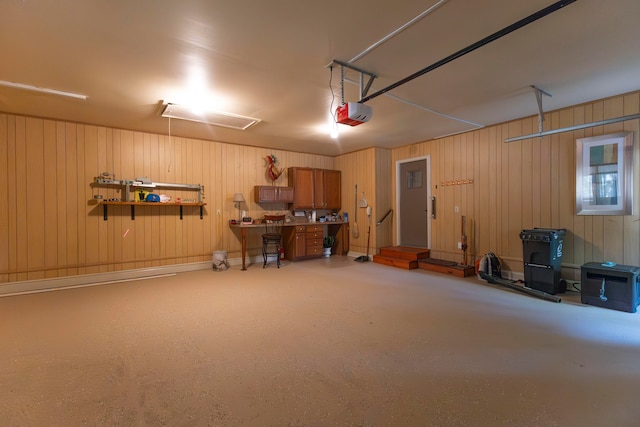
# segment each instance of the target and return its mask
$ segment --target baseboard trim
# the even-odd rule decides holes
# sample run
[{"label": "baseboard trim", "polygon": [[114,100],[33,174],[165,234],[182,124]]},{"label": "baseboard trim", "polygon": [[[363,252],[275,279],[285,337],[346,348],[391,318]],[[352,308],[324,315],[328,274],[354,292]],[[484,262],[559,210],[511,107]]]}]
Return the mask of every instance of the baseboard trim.
[{"label": "baseboard trim", "polygon": [[[0,298],[3,297],[84,287],[120,283],[128,281],[141,280],[166,276],[192,271],[211,269],[213,264],[209,261],[201,262],[171,265],[148,268],[116,271],[111,272],[52,278],[15,282],[0,284]],[[521,272],[515,272],[503,270],[503,277],[512,280],[523,280],[525,275]],[[262,256],[249,257],[246,259],[249,265],[262,262]],[[231,266],[237,266],[242,264],[241,258],[232,258],[227,260]],[[350,251],[347,256],[356,258],[365,254],[360,252]]]},{"label": "baseboard trim", "polygon": [[[191,263],[170,265],[139,269],[125,270],[110,272],[71,276],[15,282],[0,284],[0,297],[11,296],[34,293],[68,289],[82,287],[102,285],[125,282],[135,280],[140,280],[171,275],[184,272],[208,269],[212,269],[212,262],[197,262]],[[230,260],[230,264],[236,264]]]}]

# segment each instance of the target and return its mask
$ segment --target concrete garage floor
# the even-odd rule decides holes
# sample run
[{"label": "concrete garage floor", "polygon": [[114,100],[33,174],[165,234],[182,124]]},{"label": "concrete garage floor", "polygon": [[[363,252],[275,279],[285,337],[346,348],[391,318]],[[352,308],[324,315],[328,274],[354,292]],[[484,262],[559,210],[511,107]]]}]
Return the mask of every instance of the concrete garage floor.
[{"label": "concrete garage floor", "polygon": [[559,305],[481,282],[475,278],[460,279],[422,270],[405,271],[372,263],[355,263],[352,259],[334,256],[330,258],[287,264],[280,268],[253,265],[243,273],[238,266],[224,272],[200,271],[159,278],[53,292],[0,298],[0,426],[140,425],[151,426],[640,426],[640,315],[580,305],[578,294],[566,294]]}]

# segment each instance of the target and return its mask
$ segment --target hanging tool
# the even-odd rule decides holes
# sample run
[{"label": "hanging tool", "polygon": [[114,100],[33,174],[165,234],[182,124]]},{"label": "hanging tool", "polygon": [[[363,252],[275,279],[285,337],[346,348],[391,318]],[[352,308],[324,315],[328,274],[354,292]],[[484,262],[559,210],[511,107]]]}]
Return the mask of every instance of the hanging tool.
[{"label": "hanging tool", "polygon": [[368,207],[368,201],[366,200],[364,192],[363,193],[362,197],[359,201],[359,207],[364,208]]},{"label": "hanging tool", "polygon": [[466,216],[462,216],[461,227],[461,248],[463,252],[463,260],[462,265],[464,266],[468,266],[467,251],[468,246],[467,244],[466,223]]},{"label": "hanging tool", "polygon": [[358,187],[356,183],[355,185],[355,194],[354,215],[354,222],[352,230],[352,233],[354,238],[358,238],[359,236],[359,230],[357,222],[358,202],[357,197],[358,199]]}]

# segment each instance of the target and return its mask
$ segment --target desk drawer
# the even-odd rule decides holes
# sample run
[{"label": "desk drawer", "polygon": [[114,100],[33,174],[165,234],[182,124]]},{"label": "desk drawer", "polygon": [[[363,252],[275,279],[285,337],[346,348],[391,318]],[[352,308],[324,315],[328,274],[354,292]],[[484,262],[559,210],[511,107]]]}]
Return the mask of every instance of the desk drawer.
[{"label": "desk drawer", "polygon": [[308,225],[306,229],[307,232],[319,232],[321,235],[324,227],[321,225]]},{"label": "desk drawer", "polygon": [[318,231],[311,231],[307,230],[306,235],[307,239],[314,239],[318,238],[321,239],[323,238],[323,234],[322,230]]},{"label": "desk drawer", "polygon": [[312,247],[318,247],[322,248],[323,244],[323,239],[321,238],[313,238],[308,235],[307,234],[306,244],[307,248]]},{"label": "desk drawer", "polygon": [[307,246],[307,250],[306,254],[307,256],[311,256],[322,255],[323,249],[321,245],[319,246]]}]

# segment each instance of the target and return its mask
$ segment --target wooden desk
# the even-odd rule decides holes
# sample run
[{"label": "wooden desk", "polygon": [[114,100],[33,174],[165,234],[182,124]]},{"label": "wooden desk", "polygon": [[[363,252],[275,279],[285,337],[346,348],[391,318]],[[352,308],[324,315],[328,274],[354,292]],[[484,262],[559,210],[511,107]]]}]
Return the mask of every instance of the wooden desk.
[{"label": "wooden desk", "polygon": [[[231,229],[239,229],[241,234],[242,254],[242,269],[243,271],[247,269],[246,262],[246,239],[248,230],[253,229],[260,229],[264,230],[265,224],[229,224]],[[286,228],[302,225],[340,226],[344,235],[346,229],[346,239],[348,239],[349,230],[348,229],[348,222],[338,221],[333,222],[323,222],[325,223],[318,222],[314,223],[300,222],[294,222],[286,223],[282,226]],[[348,240],[345,240],[345,243],[341,247],[342,256],[348,253]],[[341,227],[343,225],[347,225],[347,227]]]},{"label": "wooden desk", "polygon": [[260,228],[264,229],[264,224],[229,224],[230,228],[235,229],[241,229],[242,258],[242,271],[246,270],[246,242],[247,230],[250,229]]}]

